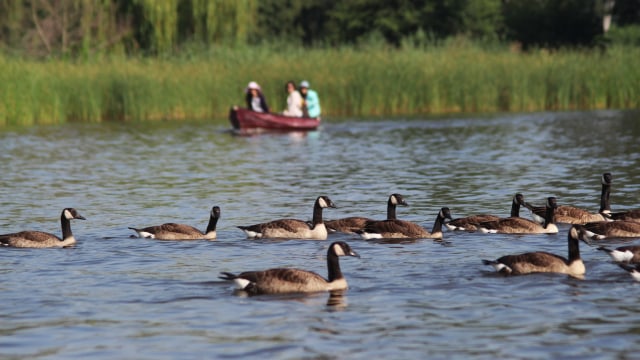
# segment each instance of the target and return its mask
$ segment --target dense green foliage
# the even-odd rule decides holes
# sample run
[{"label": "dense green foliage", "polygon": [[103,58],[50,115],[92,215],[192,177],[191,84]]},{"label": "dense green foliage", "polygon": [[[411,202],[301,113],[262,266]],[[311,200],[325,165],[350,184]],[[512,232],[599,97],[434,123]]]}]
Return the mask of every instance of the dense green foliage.
[{"label": "dense green foliage", "polygon": [[[214,119],[225,123],[229,106],[243,103],[243,89],[250,80],[259,81],[273,110],[283,110],[285,103],[284,80],[307,78],[320,95],[325,117],[386,115],[405,116],[454,112],[536,111],[545,110],[631,108],[640,106],[640,69],[637,65],[640,47],[615,47],[606,52],[549,51],[515,52],[505,48],[487,51],[462,41],[440,47],[395,49],[378,47],[356,50],[351,47],[309,50],[294,46],[283,53],[282,48],[256,47],[245,49],[218,48],[201,57],[165,60],[151,58],[129,59],[121,57],[90,62],[74,63],[62,60],[39,62],[0,57],[0,125],[115,120]],[[255,59],[262,59],[258,67]]]},{"label": "dense green foliage", "polygon": [[309,46],[340,46],[367,43],[374,39],[397,47],[407,41],[438,42],[453,37],[463,36],[474,40],[519,42],[525,48],[544,47],[589,46],[602,43],[605,17],[610,15],[614,25],[620,27],[640,24],[640,0],[349,0],[96,0],[16,0],[0,2],[0,51],[30,57],[91,57],[118,54],[164,56],[181,52],[184,48],[198,44],[202,46],[239,46],[281,42]]}]

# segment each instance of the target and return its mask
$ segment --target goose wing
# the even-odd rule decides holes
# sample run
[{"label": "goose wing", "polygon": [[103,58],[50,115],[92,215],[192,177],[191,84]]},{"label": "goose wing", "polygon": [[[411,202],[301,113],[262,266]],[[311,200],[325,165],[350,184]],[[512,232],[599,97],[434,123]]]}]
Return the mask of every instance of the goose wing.
[{"label": "goose wing", "polygon": [[595,234],[610,237],[620,236],[627,237],[632,237],[636,236],[640,237],[640,223],[635,222],[631,221],[624,221],[603,221],[593,222],[587,223],[583,225],[586,230]]},{"label": "goose wing", "polygon": [[200,237],[204,235],[201,231],[196,228],[189,225],[173,223],[167,223],[160,225],[147,227],[138,229],[139,228],[128,227],[138,233],[139,236],[145,238],[150,238],[170,240],[185,239],[191,239]]},{"label": "goose wing", "polygon": [[509,255],[501,257],[496,261],[506,264],[529,264],[536,267],[548,267],[552,265],[557,263],[566,264],[567,262],[566,258],[552,253],[546,252],[533,252],[531,253],[527,253],[516,255]]},{"label": "goose wing", "polygon": [[22,232],[0,235],[0,243],[4,245],[11,245],[17,241],[45,242],[49,241],[54,240],[62,241],[62,239],[55,235],[50,233],[38,231],[22,231]]},{"label": "goose wing", "polygon": [[542,227],[539,223],[528,219],[517,217],[508,217],[510,218],[505,218],[494,221],[491,221],[480,223],[480,227],[481,227],[490,231],[495,231],[499,232],[510,233],[527,232]]},{"label": "goose wing", "polygon": [[[556,222],[564,223],[577,224],[583,224],[587,222],[604,220],[603,216],[599,214],[595,214],[583,209],[571,206],[562,205],[555,208],[555,218]],[[544,217],[544,213],[540,216]]]},{"label": "goose wing", "polygon": [[263,223],[247,226],[240,226],[238,227],[244,230],[249,230],[262,233],[269,230],[280,229],[284,231],[291,232],[295,232],[301,229],[307,230],[311,229],[312,224],[296,219],[281,219],[269,222]]},{"label": "goose wing", "polygon": [[454,219],[445,223],[446,227],[451,230],[458,230],[475,231],[480,223],[492,221],[496,221],[500,219],[499,217],[494,215],[483,214],[481,215],[476,215],[460,218]]},{"label": "goose wing", "polygon": [[170,223],[166,223],[155,227],[152,227],[156,233],[174,233],[179,234],[190,235],[197,234],[202,235],[202,232],[198,229],[192,226],[184,224]]},{"label": "goose wing", "polygon": [[[495,261],[497,263],[502,264],[508,268],[503,272],[514,274],[525,274],[537,272],[561,272],[567,267],[567,261],[565,258],[558,255],[546,252],[534,252],[515,255],[507,255],[500,258]],[[494,265],[494,267],[499,268]]]},{"label": "goose wing", "polygon": [[367,222],[363,230],[364,233],[375,234],[379,234],[384,238],[404,237],[409,238],[418,238],[427,237],[431,234],[421,226],[412,222],[397,219],[395,220],[391,220],[373,221]]},{"label": "goose wing", "polygon": [[322,291],[327,290],[329,283],[321,276],[316,273],[298,269],[277,268],[261,271],[250,271],[235,275],[228,273],[222,273],[226,276],[220,278],[227,280],[234,280],[244,290],[251,293],[259,294],[280,293],[303,292]]},{"label": "goose wing", "polygon": [[327,221],[324,222],[328,230],[349,233],[354,233],[359,230],[363,229],[366,223],[373,220],[368,218],[362,217],[349,217],[345,218]]},{"label": "goose wing", "polygon": [[242,230],[250,237],[254,237],[283,238],[293,236],[298,233],[307,232],[312,229],[313,224],[310,224],[304,221],[296,219],[282,219],[248,226],[237,226]]}]

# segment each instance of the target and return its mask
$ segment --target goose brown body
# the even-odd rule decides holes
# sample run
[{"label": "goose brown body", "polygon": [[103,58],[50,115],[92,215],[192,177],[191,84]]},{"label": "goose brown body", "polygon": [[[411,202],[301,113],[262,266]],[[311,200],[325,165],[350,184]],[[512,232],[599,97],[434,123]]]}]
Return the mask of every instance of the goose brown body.
[{"label": "goose brown body", "polygon": [[50,233],[38,231],[24,231],[13,233],[0,235],[0,244],[4,246],[23,248],[40,248],[63,247],[68,247],[75,244],[76,240],[72,233],[70,225],[70,219],[77,219],[84,220],[86,219],[73,208],[66,208],[62,210],[61,217],[62,238]]},{"label": "goose brown body", "polygon": [[[445,223],[445,227],[452,231],[476,231],[478,224],[490,221],[496,221],[501,218],[498,216],[486,214],[480,214],[482,215],[477,215],[454,219]],[[519,217],[519,213],[521,205],[524,205],[524,199],[523,195],[518,193],[513,197],[510,215],[512,217]]]},{"label": "goose brown body", "polygon": [[328,235],[327,229],[323,221],[322,216],[323,208],[331,207],[335,208],[334,203],[326,196],[319,196],[314,203],[313,219],[311,224],[301,220],[295,219],[281,219],[263,223],[256,224],[248,226],[237,226],[244,231],[248,238],[278,238],[299,239],[322,240],[326,240]]},{"label": "goose brown body", "polygon": [[581,225],[584,230],[586,237],[592,240],[598,240],[608,238],[640,237],[640,223],[632,221],[600,221],[598,222],[592,222]]},{"label": "goose brown body", "polygon": [[344,256],[351,256],[360,257],[357,253],[351,249],[347,243],[343,242],[334,242],[329,247],[327,254],[327,258],[328,278],[326,279],[314,272],[299,269],[287,268],[277,268],[260,271],[251,271],[235,274],[223,272],[220,278],[226,280],[232,280],[236,285],[237,289],[253,294],[303,293],[329,291],[346,289],[349,286],[341,271],[339,263],[339,257]]},{"label": "goose brown body", "polygon": [[[598,213],[594,213],[580,208],[566,205],[560,205],[555,210],[555,223],[584,224],[589,222],[606,221],[611,219],[610,212],[610,193],[612,181],[612,177],[611,173],[604,173],[601,178],[601,184],[602,184],[600,200],[600,208]],[[535,222],[543,223],[546,212],[546,206],[533,206],[528,203],[523,204],[530,210]]]},{"label": "goose brown body", "polygon": [[396,219],[396,220],[371,221],[366,224],[362,231],[358,232],[363,239],[393,239],[406,238],[417,239],[422,238],[443,239],[442,227],[445,219],[451,219],[450,211],[448,207],[443,207],[439,212],[434,223],[431,233],[421,226],[415,223]]},{"label": "goose brown body", "polygon": [[[555,220],[557,223],[580,224],[584,224],[588,222],[605,221],[609,219],[608,215],[601,213],[593,213],[586,210],[571,206],[561,205],[556,208],[555,215]],[[536,207],[531,211],[537,215],[536,220],[542,219],[542,221],[536,221],[540,223],[544,222],[544,218],[539,209],[542,208],[544,212],[544,207]]]},{"label": "goose brown body", "polygon": [[170,223],[142,228],[137,228],[129,227],[129,229],[133,230],[142,238],[151,238],[161,240],[184,240],[207,239],[212,240],[217,237],[216,226],[221,214],[220,207],[215,206],[211,209],[209,222],[205,231],[204,232],[192,226],[184,224]]},{"label": "goose brown body", "polygon": [[512,217],[500,219],[496,221],[492,221],[480,223],[478,226],[479,231],[485,233],[524,234],[558,233],[558,229],[554,222],[554,212],[557,205],[555,197],[549,197],[547,200],[545,221],[542,225],[532,220],[519,217]]},{"label": "goose brown body", "polygon": [[[374,221],[373,219],[362,217],[347,217],[340,219],[325,221],[325,225],[329,231],[334,231],[346,233],[355,233],[360,230],[362,230],[368,221]],[[397,205],[408,206],[408,203],[406,202],[401,194],[394,193],[389,196],[387,204],[387,220],[396,219],[396,209]]]},{"label": "goose brown body", "polygon": [[506,275],[517,275],[546,272],[567,274],[576,277],[582,277],[586,272],[584,264],[580,256],[579,247],[579,241],[582,240],[579,228],[572,226],[568,233],[568,258],[563,257],[549,252],[532,252],[515,255],[508,255],[501,257],[496,260],[483,260],[483,264],[493,266],[497,271]]}]

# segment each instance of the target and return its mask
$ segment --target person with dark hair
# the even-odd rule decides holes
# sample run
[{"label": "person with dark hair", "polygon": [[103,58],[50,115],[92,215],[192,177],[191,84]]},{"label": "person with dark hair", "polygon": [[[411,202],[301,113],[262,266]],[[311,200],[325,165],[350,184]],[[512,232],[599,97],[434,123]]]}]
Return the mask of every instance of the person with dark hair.
[{"label": "person with dark hair", "polygon": [[269,109],[265,98],[258,83],[251,81],[248,85],[245,90],[246,96],[246,100],[247,108],[253,111],[257,112],[261,112],[268,113]]},{"label": "person with dark hair", "polygon": [[299,117],[303,117],[303,99],[298,91],[294,82],[292,81],[288,81],[285,88],[288,93],[287,102],[287,108],[284,110],[283,114],[287,116]]}]

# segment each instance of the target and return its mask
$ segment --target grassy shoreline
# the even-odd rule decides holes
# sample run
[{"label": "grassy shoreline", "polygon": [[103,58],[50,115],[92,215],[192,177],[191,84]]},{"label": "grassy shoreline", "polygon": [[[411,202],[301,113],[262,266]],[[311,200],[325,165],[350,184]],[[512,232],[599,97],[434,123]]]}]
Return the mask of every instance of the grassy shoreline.
[{"label": "grassy shoreline", "polygon": [[625,109],[640,108],[640,69],[637,65],[640,47],[615,47],[603,52],[570,51],[521,53],[504,48],[490,51],[467,45],[416,49],[377,49],[357,50],[352,48],[278,51],[270,48],[218,49],[193,57],[167,59],[149,58],[117,58],[80,62],[53,60],[42,62],[0,57],[0,126],[81,122],[153,120],[210,119],[225,120],[230,105],[243,103],[243,87],[251,80],[258,81],[262,86],[271,108],[281,112],[285,102],[284,83],[288,80],[309,80],[320,96],[325,116],[381,116],[483,112],[512,112],[556,110]]}]

